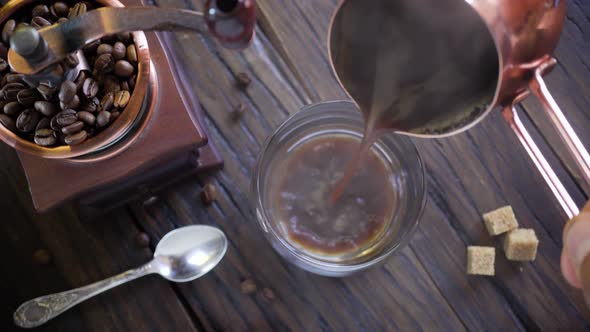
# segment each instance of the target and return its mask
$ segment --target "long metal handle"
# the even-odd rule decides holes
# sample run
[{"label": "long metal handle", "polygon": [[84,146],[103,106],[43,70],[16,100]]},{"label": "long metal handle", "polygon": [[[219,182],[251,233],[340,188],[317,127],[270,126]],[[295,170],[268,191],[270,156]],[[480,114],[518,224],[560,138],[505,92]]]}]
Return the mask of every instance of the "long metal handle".
[{"label": "long metal handle", "polygon": [[569,219],[570,219],[579,214],[579,209],[541,152],[521,121],[514,106],[509,106],[503,109],[503,117],[508,123],[525,149],[539,171],[562,207]]},{"label": "long metal handle", "polygon": [[148,274],[153,273],[152,264],[149,263],[139,268],[134,269],[101,281],[76,289],[54,294],[39,297],[24,303],[16,311],[13,318],[16,325],[25,328],[31,328],[39,326],[59,315],[76,305],[96,295],[115,287]]},{"label": "long metal handle", "polygon": [[556,60],[553,57],[539,66],[535,71],[534,78],[530,81],[529,86],[530,90],[539,100],[542,104],[552,123],[558,131],[560,136],[564,142],[580,168],[583,176],[587,183],[590,184],[590,155],[578,137],[549,91],[544,81],[543,76],[545,72],[556,64]]}]

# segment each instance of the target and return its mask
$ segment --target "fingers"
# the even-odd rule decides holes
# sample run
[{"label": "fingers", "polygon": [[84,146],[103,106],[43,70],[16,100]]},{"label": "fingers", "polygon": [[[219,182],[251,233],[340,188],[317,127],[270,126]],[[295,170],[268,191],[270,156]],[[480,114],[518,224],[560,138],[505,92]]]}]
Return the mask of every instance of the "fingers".
[{"label": "fingers", "polygon": [[590,295],[590,280],[583,280],[583,276],[590,279],[590,259],[587,263],[588,266],[582,266],[585,261],[586,257],[590,256],[590,201],[583,208],[579,216],[575,217],[566,224],[563,237],[564,247],[561,258],[561,266],[564,277],[571,285],[578,288],[582,288],[587,285]]}]

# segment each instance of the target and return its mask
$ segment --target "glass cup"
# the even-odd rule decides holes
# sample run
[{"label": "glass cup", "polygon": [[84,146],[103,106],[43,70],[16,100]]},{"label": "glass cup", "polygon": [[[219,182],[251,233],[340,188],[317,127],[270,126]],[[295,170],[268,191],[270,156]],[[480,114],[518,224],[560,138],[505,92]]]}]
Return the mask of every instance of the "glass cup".
[{"label": "glass cup", "polygon": [[426,183],[423,163],[415,146],[408,137],[392,133],[381,136],[371,148],[372,152],[382,161],[387,170],[387,176],[384,180],[391,184],[395,199],[391,202],[382,228],[368,243],[343,253],[326,253],[311,249],[297,242],[286,226],[289,221],[277,210],[276,199],[281,195],[282,189],[279,178],[287,176],[284,162],[296,154],[297,148],[324,136],[334,136],[352,138],[361,142],[363,135],[364,121],[356,105],[348,101],[331,101],[307,106],[286,120],[267,140],[258,160],[251,184],[252,196],[255,204],[258,223],[275,250],[288,261],[308,271],[321,275],[339,277],[348,275],[371,267],[383,261],[408,243],[417,226],[425,204]]}]

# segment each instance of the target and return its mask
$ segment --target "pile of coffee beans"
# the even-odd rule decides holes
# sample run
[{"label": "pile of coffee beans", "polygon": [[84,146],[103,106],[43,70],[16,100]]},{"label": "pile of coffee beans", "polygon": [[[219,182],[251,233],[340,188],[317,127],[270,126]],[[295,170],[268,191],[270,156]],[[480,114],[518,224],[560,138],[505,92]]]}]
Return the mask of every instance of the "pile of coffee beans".
[{"label": "pile of coffee beans", "polygon": [[[44,147],[53,147],[63,145],[76,145],[97,134],[112,123],[127,106],[136,83],[138,60],[137,51],[131,33],[123,33],[106,37],[86,45],[82,51],[90,69],[81,71],[74,81],[65,80],[59,85],[52,86],[50,82],[41,82],[32,86],[26,82],[23,75],[11,72],[7,60],[7,52],[10,38],[15,29],[21,24],[29,25],[37,29],[72,19],[100,6],[97,2],[94,6],[87,2],[57,2],[39,4],[19,12],[1,26],[0,55],[0,123],[21,137]],[[59,64],[58,70],[63,73],[64,78],[69,70],[79,65],[79,59],[75,54],[71,54]]]}]

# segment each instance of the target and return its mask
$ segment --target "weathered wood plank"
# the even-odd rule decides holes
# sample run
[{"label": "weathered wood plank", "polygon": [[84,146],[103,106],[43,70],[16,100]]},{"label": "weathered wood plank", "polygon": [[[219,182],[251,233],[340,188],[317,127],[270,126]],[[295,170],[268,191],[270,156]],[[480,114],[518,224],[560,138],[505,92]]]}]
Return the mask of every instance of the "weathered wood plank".
[{"label": "weathered wood plank", "polygon": [[[105,216],[100,222],[88,223],[78,220],[71,210],[65,208],[40,217],[34,213],[24,177],[15,154],[5,145],[0,146],[0,159],[3,165],[0,176],[0,209],[3,213],[1,225],[2,233],[6,235],[0,245],[6,261],[0,268],[0,284],[3,290],[3,305],[5,309],[1,324],[3,331],[14,329],[11,313],[23,302],[32,298],[77,287],[108,277],[139,265],[149,260],[152,254],[149,249],[134,248],[133,240],[138,231],[127,211],[119,211]],[[196,330],[194,324],[167,282],[159,278],[151,276],[110,291],[80,305],[39,329],[49,331],[127,331],[131,330],[156,331],[172,329],[186,331]],[[46,266],[33,263],[32,255],[35,249],[46,248],[52,253],[53,264]],[[161,299],[153,301],[154,296]]]}]

